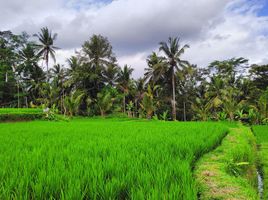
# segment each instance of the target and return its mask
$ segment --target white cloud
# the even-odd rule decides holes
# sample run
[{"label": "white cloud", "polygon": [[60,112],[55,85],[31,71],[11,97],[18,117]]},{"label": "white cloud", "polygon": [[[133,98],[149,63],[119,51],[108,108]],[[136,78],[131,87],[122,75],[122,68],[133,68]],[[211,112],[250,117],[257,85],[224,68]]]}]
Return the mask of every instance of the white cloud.
[{"label": "white cloud", "polygon": [[264,59],[268,57],[268,51],[267,47],[268,43],[268,17],[261,17],[257,16],[257,11],[252,9],[252,7],[246,7],[245,1],[240,1],[244,6],[243,11],[240,6],[237,11],[237,9],[233,10],[226,10],[224,14],[224,21],[216,26],[215,28],[207,30],[207,32],[205,36],[199,40],[191,44],[191,49],[186,53],[186,57],[194,63],[205,66],[210,62],[214,60],[219,60],[228,59],[234,57],[244,57],[250,59],[250,63],[263,63]]},{"label": "white cloud", "polygon": [[143,53],[138,53],[133,55],[125,56],[120,57],[119,60],[120,65],[123,66],[126,64],[130,65],[131,67],[135,69],[135,71],[133,73],[133,77],[135,78],[139,78],[143,75],[144,71],[144,67],[146,66],[146,60],[150,52],[141,52]]},{"label": "white cloud", "polygon": [[252,62],[263,63],[267,61],[268,53],[267,47],[268,41],[268,17],[260,17],[256,14],[262,5],[260,0],[249,1],[245,0],[190,0],[186,1],[182,0],[117,0],[107,4],[107,1],[81,0],[77,1],[71,0],[29,0],[25,1],[21,0],[10,0],[8,1],[0,1],[0,26],[4,29],[9,29],[17,33],[25,30],[31,34],[38,32],[42,26],[47,26],[58,33],[58,39],[55,44],[62,48],[58,53],[58,62],[64,62],[70,55],[74,54],[74,49],[78,49],[84,41],[88,39],[94,33],[101,34],[108,37],[114,47],[115,52],[121,65],[128,64],[135,68],[134,77],[141,76],[146,65],[146,58],[152,50],[156,50],[159,42],[165,40],[170,36],[181,36],[183,42],[190,44],[191,48],[188,49],[184,57],[193,63],[203,66],[216,59],[220,60],[230,58],[236,56],[242,56],[251,59]]}]

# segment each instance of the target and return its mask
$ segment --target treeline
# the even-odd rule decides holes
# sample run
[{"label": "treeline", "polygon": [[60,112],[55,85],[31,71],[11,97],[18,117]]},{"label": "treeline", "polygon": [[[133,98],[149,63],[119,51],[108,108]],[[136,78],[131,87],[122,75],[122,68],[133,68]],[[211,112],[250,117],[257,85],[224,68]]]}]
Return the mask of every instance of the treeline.
[{"label": "treeline", "polygon": [[[147,59],[147,66],[144,76],[136,80],[132,79],[133,68],[127,65],[120,67],[118,63],[112,47],[108,39],[100,35],[94,35],[82,45],[81,50],[75,53],[75,55],[68,59],[68,67],[56,63],[56,50],[59,48],[54,45],[57,35],[52,33],[48,28],[42,28],[40,33],[34,35],[35,41],[26,33],[16,35],[9,31],[0,31],[0,107],[47,107],[54,111],[70,116],[78,115],[89,116],[115,114],[122,113],[131,117],[152,118],[164,120],[232,120],[242,120],[251,123],[266,123],[268,119],[268,65],[249,65],[246,58],[234,58],[222,61],[215,61],[205,68],[198,67],[181,58],[182,54],[190,49],[188,45],[180,45],[179,38],[171,38],[166,42],[159,42],[159,52],[153,52]],[[48,68],[51,59],[55,64],[52,68]]]}]

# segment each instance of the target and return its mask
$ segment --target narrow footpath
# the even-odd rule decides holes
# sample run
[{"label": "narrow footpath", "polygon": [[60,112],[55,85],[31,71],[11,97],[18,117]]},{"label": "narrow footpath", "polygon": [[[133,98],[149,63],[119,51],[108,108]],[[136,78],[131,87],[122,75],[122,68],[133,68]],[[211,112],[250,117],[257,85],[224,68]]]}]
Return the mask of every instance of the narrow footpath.
[{"label": "narrow footpath", "polygon": [[199,194],[198,199],[205,200],[217,199],[228,200],[255,200],[259,199],[258,192],[257,180],[256,157],[257,153],[256,148],[256,140],[250,128],[239,125],[235,128],[230,128],[230,132],[228,134],[223,140],[221,145],[213,151],[203,156],[197,163],[194,174],[196,179],[197,186],[199,190]]}]

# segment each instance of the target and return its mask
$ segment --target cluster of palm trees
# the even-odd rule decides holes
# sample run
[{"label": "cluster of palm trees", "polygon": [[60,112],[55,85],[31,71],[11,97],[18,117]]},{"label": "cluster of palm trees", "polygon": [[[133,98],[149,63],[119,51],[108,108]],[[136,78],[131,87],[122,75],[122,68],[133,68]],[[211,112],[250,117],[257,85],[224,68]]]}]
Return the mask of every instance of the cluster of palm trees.
[{"label": "cluster of palm trees", "polygon": [[[15,58],[12,66],[14,79],[19,89],[13,95],[18,97],[18,107],[45,106],[63,114],[71,116],[76,115],[83,115],[88,116],[114,114],[118,115],[122,113],[130,117],[140,117],[166,120],[170,119],[177,120],[247,120],[253,123],[265,122],[268,117],[268,92],[267,88],[268,66],[248,65],[248,60],[241,58],[235,58],[223,61],[214,61],[207,67],[201,68],[191,64],[182,58],[183,53],[188,49],[189,45],[180,45],[180,38],[169,38],[167,42],[159,42],[159,52],[154,52],[146,58],[148,66],[143,77],[137,80],[132,79],[133,68],[127,65],[121,68],[118,64],[111,45],[107,38],[100,35],[94,35],[82,45],[81,50],[68,59],[68,67],[56,63],[56,52],[58,48],[54,44],[58,34],[54,34],[47,28],[42,28],[40,33],[33,35],[37,38],[37,42],[28,42],[28,36],[20,37],[20,44],[11,49]],[[50,57],[54,62],[54,66],[49,69]],[[4,47],[8,48],[7,37],[3,37],[6,43]],[[46,70],[42,70],[45,61]]]}]

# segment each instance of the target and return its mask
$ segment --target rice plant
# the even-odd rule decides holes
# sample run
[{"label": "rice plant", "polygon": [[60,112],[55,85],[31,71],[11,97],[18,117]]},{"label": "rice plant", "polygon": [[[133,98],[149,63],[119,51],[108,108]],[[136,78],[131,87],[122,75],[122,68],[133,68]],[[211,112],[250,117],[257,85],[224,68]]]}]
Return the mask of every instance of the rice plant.
[{"label": "rice plant", "polygon": [[219,123],[201,122],[194,122],[182,123],[150,121],[129,121],[94,119],[77,119],[70,122],[57,122],[37,121],[17,123],[0,123],[0,199],[192,199],[198,198],[192,171],[196,160],[216,146],[226,134],[228,130],[227,126]]}]

